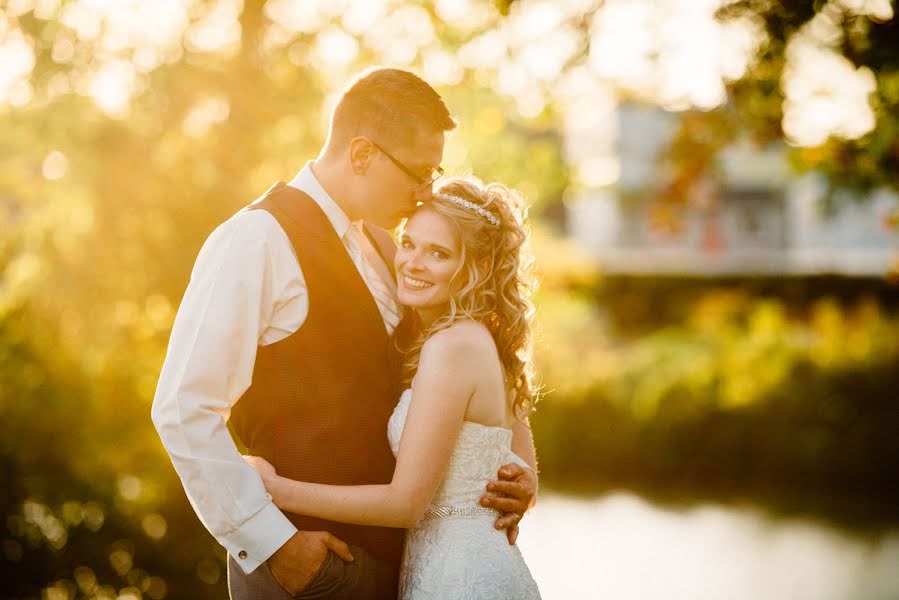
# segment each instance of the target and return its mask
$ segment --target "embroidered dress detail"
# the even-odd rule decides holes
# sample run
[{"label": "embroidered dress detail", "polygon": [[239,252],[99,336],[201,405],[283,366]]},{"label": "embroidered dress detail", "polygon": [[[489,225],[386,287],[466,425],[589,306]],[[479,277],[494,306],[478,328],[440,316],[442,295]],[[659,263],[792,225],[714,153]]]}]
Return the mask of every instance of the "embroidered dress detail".
[{"label": "embroidered dress detail", "polygon": [[[505,531],[496,530],[494,524],[498,512],[478,505],[487,483],[496,477],[497,470],[504,464],[511,448],[512,430],[464,421],[445,474],[435,493],[428,511],[416,527],[408,530],[400,575],[400,600],[540,600],[539,592],[517,545],[509,545]],[[388,436],[392,451],[397,455],[412,394],[411,390],[405,390],[388,423]]]}]

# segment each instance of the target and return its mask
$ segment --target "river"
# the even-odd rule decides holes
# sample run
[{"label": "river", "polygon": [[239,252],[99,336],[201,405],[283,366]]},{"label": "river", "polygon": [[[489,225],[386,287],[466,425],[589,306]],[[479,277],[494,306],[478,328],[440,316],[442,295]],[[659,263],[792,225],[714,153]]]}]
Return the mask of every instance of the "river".
[{"label": "river", "polygon": [[590,500],[557,495],[544,495],[523,521],[519,544],[545,600],[593,599],[636,600],[899,600],[899,529],[864,535],[809,519],[773,517],[760,510],[707,503],[680,510],[658,506],[630,492],[615,492]]}]

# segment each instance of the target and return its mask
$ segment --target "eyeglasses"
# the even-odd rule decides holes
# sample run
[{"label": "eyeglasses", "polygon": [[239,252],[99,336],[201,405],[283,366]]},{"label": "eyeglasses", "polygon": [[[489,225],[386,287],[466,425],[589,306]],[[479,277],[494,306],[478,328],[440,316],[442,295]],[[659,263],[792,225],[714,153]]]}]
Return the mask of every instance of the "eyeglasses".
[{"label": "eyeglasses", "polygon": [[417,183],[412,192],[417,192],[431,185],[440,177],[444,174],[443,168],[438,166],[431,171],[431,177],[422,177],[416,174],[400,161],[393,156],[386,150],[374,141],[368,140],[380,151],[397,167]]}]

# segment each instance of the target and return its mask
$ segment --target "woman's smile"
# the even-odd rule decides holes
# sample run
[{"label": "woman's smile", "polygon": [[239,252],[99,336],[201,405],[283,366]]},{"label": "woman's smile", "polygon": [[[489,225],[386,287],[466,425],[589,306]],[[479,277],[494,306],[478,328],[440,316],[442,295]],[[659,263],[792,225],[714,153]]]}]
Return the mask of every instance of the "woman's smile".
[{"label": "woman's smile", "polygon": [[402,281],[405,286],[412,289],[412,291],[424,290],[433,286],[433,283],[420,279],[414,278],[409,275],[403,274]]}]

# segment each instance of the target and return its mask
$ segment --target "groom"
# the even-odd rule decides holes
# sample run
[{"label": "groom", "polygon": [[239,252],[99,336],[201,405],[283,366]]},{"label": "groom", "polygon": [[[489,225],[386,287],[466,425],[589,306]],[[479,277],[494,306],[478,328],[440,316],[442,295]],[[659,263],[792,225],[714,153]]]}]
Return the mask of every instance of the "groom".
[{"label": "groom", "polygon": [[[200,252],[175,321],[152,409],[152,418],[200,520],[229,553],[229,590],[233,600],[308,598],[394,598],[404,532],[398,529],[349,525],[283,513],[271,502],[257,473],[242,458],[225,424],[228,419],[249,453],[269,460],[284,477],[338,485],[390,483],[395,463],[386,436],[387,421],[399,397],[396,352],[390,338],[402,315],[395,296],[392,240],[386,232],[430,196],[433,180],[440,176],[445,132],[456,127],[442,99],[425,81],[404,70],[381,68],[364,73],[344,92],[332,114],[328,139],[316,160],[308,163],[289,184],[278,183],[258,200],[215,229]],[[518,522],[536,495],[536,474],[512,454],[481,502],[504,513],[497,521],[514,543]],[[518,427],[512,445],[534,465],[533,445],[527,428]]]}]

